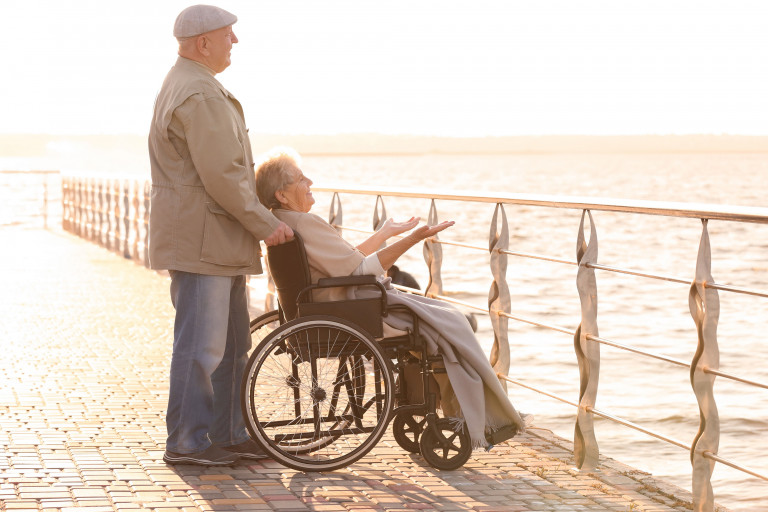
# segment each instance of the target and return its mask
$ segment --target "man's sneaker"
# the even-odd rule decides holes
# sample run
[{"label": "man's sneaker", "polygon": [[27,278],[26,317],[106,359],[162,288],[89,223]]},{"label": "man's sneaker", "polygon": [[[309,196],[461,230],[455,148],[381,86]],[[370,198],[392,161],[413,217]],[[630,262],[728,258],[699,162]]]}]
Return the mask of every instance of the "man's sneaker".
[{"label": "man's sneaker", "polygon": [[202,452],[187,454],[173,452],[166,450],[164,454],[163,459],[166,463],[174,465],[186,464],[206,466],[222,466],[231,465],[237,462],[240,458],[237,454],[223,449],[216,446],[211,446]]},{"label": "man's sneaker", "polygon": [[254,440],[250,439],[235,445],[221,447],[224,451],[237,455],[240,459],[257,460],[264,459],[269,457]]}]

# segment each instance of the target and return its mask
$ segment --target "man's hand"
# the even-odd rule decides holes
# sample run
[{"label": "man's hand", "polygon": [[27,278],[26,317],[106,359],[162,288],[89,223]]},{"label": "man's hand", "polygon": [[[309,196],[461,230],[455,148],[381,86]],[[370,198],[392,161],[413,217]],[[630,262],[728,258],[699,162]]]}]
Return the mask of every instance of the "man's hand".
[{"label": "man's hand", "polygon": [[264,239],[266,246],[270,246],[277,245],[284,243],[292,239],[294,235],[292,230],[289,226],[282,222],[280,222],[276,229],[275,229],[271,235]]}]

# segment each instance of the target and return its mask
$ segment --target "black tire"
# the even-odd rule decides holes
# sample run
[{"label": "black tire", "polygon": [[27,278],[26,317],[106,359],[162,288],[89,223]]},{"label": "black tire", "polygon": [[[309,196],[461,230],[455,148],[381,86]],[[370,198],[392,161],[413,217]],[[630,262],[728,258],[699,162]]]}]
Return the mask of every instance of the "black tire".
[{"label": "black tire", "polygon": [[252,346],[251,351],[252,352],[254,347],[256,347],[275,329],[280,325],[279,311],[274,310],[263,314],[255,318],[250,321],[250,329]]},{"label": "black tire", "polygon": [[352,323],[334,317],[310,316],[289,322],[272,331],[255,349],[246,367],[242,390],[244,415],[249,433],[272,458],[284,465],[302,471],[329,471],[345,467],[362,457],[375,446],[385,431],[394,401],[394,385],[389,361],[369,335]]},{"label": "black tire", "polygon": [[[437,419],[437,436],[429,426],[425,427],[419,442],[422,455],[431,466],[443,470],[453,470],[462,466],[469,458],[472,452],[471,439],[464,425],[459,431],[455,430],[456,421],[448,418]],[[438,435],[444,438],[438,440]]]},{"label": "black tire", "polygon": [[420,453],[420,447],[419,440],[426,423],[426,417],[421,415],[415,415],[410,412],[405,411],[397,414],[394,419],[392,425],[393,435],[398,444],[405,450],[412,453]]},{"label": "black tire", "polygon": [[[252,337],[252,342],[254,347],[258,347],[266,337],[280,325],[280,320],[279,311],[273,310],[259,316],[251,320],[250,325],[250,330]],[[281,443],[286,450],[296,454],[301,453],[307,453],[313,451],[333,442],[333,438],[328,438],[324,440],[304,441],[298,441]]]}]

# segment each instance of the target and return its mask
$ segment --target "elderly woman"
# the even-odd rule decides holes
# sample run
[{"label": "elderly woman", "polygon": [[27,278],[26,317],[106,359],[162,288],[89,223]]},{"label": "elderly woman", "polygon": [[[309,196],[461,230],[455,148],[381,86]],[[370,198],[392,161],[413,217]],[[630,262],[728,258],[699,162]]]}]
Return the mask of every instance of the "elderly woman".
[{"label": "elderly woman", "polygon": [[[303,174],[295,158],[287,153],[280,153],[264,162],[257,170],[256,185],[260,202],[272,210],[274,215],[301,235],[304,242],[313,284],[322,278],[366,274],[380,275],[387,289],[387,299],[390,304],[406,304],[421,320],[421,332],[427,340],[430,353],[442,355],[448,377],[437,375],[441,398],[441,407],[446,417],[461,418],[466,422],[473,448],[490,447],[485,435],[510,425],[512,432],[524,430],[523,420],[510,402],[504,389],[482,350],[465,316],[455,308],[441,301],[401,292],[391,287],[383,275],[390,266],[413,245],[451,226],[454,222],[444,222],[435,226],[417,226],[419,218],[412,218],[404,222],[387,221],[376,233],[356,247],[344,240],[335,228],[316,215],[309,213],[315,201],[311,191],[312,181]],[[385,327],[404,330],[410,326],[407,317],[390,314],[385,319]],[[344,298],[344,290],[328,289],[323,296],[315,295],[315,300],[336,300]],[[381,245],[389,238],[410,231],[408,235],[381,249]],[[371,292],[361,288],[353,292],[360,298]]]}]

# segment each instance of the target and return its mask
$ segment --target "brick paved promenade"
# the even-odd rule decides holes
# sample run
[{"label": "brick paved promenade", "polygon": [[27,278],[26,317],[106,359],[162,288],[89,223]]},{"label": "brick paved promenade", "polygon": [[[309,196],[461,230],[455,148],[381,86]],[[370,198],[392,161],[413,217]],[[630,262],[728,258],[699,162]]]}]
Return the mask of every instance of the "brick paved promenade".
[{"label": "brick paved promenade", "polygon": [[168,368],[170,357],[172,317],[167,278],[125,260],[97,246],[60,231],[0,227],[2,287],[0,308],[0,500],[3,510],[122,510],[126,509],[191,510],[324,510],[354,511],[405,510],[526,511],[689,511],[691,495],[614,461],[605,459],[596,473],[588,474],[575,471],[569,443],[538,427],[488,452],[476,452],[463,468],[448,473],[431,469],[419,456],[405,453],[388,434],[371,453],[347,469],[325,474],[306,474],[289,470],[272,461],[214,469],[189,466],[171,467],[163,463]]}]

